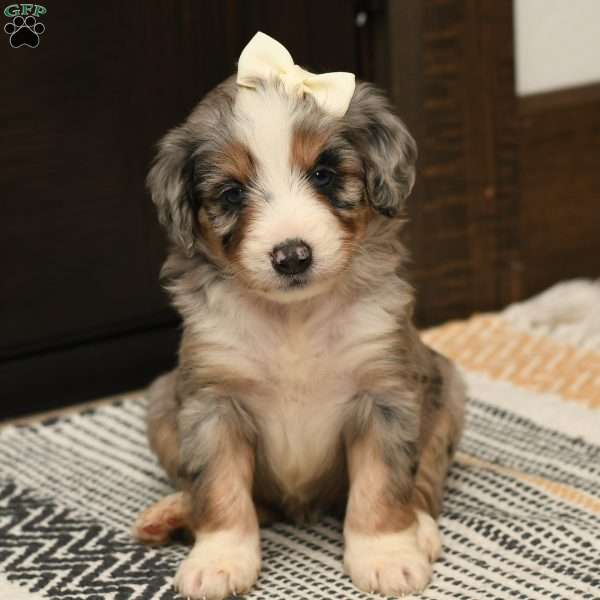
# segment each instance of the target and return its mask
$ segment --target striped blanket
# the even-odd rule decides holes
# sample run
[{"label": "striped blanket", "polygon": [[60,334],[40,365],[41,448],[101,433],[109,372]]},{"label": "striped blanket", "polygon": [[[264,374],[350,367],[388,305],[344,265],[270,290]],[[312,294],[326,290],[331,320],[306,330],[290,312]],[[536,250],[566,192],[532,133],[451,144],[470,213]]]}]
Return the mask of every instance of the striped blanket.
[{"label": "striped blanket", "polygon": [[[600,598],[600,334],[596,345],[593,323],[587,325],[589,334],[573,332],[573,326],[589,317],[590,306],[580,318],[551,325],[539,304],[546,296],[497,314],[480,315],[463,322],[452,322],[423,333],[426,342],[457,361],[468,381],[470,394],[465,435],[448,479],[445,507],[440,523],[444,542],[443,558],[435,564],[433,581],[420,599]],[[111,404],[26,425],[3,427],[0,431],[0,600],[68,599],[95,600],[175,599],[171,578],[187,549],[182,544],[158,548],[141,546],[130,538],[129,529],[139,509],[172,491],[144,440],[144,394],[133,394]],[[356,590],[341,570],[342,542],[340,522],[328,518],[313,527],[278,524],[263,530],[263,571],[249,599],[350,600],[373,597]]]}]

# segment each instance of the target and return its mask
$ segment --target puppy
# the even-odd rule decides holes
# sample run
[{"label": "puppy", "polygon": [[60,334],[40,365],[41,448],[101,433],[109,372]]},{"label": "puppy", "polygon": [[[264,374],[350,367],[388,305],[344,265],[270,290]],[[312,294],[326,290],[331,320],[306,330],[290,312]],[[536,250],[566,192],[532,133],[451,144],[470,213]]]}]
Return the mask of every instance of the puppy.
[{"label": "puppy", "polygon": [[450,361],[423,345],[412,323],[413,293],[402,274],[408,256],[400,241],[403,210],[415,178],[416,145],[378,90],[363,82],[353,86],[346,111],[334,114],[309,91],[290,92],[289,82],[276,75],[254,79],[248,88],[229,78],[206,96],[183,124],[164,136],[147,182],[172,245],[161,275],[184,321],[178,368],[154,383],[149,392],[148,425],[150,445],[179,491],[149,508],[139,518],[134,533],[146,542],[165,542],[173,529],[185,528],[196,538],[192,550],[175,575],[175,585],[183,597],[220,599],[249,590],[260,572],[259,524],[281,517],[303,523],[327,512],[344,518],[344,567],[358,589],[389,595],[400,595],[424,589],[431,577],[431,563],[439,556],[441,545],[435,520],[440,511],[445,476],[463,426],[464,388]]}]

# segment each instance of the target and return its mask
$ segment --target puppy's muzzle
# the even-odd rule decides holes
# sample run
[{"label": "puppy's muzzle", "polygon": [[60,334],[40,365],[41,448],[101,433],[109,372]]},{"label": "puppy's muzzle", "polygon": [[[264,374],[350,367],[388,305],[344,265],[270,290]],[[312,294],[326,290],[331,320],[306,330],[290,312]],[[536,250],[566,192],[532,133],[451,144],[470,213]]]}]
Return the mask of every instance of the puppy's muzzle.
[{"label": "puppy's muzzle", "polygon": [[272,267],[279,273],[283,275],[297,275],[303,273],[308,269],[312,262],[312,252],[310,246],[301,240],[297,239],[287,240],[273,248],[271,255]]}]

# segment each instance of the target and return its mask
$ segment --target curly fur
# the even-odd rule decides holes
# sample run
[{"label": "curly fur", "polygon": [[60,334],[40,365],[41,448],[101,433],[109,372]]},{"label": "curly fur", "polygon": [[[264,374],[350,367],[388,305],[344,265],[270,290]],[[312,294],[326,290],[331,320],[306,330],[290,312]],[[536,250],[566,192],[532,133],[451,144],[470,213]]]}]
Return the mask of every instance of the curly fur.
[{"label": "curly fur", "polygon": [[[346,567],[357,586],[387,594],[411,592],[427,583],[439,539],[433,518],[439,513],[445,475],[462,429],[464,391],[460,378],[447,360],[423,345],[412,323],[413,291],[402,276],[408,256],[400,240],[404,207],[415,180],[416,144],[381,94],[368,84],[359,83],[345,117],[334,118],[322,112],[310,98],[289,98],[275,81],[258,82],[256,90],[240,90],[231,78],[209,93],[183,124],[164,136],[147,182],[172,246],[161,275],[184,322],[178,368],[151,388],[148,420],[150,444],[182,493],[178,518],[196,537],[196,547],[178,573],[177,584],[183,596],[222,598],[233,591],[233,580],[252,585],[260,563],[257,520],[266,514],[303,521],[327,511],[345,516]],[[313,262],[307,274],[292,278],[279,276],[271,266],[269,250],[287,239],[303,239],[312,248]],[[318,167],[335,173],[332,185],[318,187],[310,177]],[[213,563],[201,558],[203,544],[223,558]],[[169,497],[170,515],[178,502]],[[361,560],[361,548],[368,548],[369,556]]]}]

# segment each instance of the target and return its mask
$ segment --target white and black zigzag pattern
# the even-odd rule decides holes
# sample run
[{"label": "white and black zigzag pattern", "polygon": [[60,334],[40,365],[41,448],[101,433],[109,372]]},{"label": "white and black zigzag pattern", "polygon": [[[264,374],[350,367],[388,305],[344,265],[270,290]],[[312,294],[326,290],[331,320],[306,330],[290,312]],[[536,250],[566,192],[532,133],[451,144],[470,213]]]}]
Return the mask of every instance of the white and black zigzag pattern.
[{"label": "white and black zigzag pattern", "polygon": [[[114,405],[33,426],[4,429],[0,435],[0,570],[11,580],[55,600],[90,600],[177,599],[170,579],[187,550],[182,544],[159,548],[142,547],[131,539],[128,532],[138,510],[172,490],[146,445],[143,418],[143,399],[133,398]],[[600,596],[599,524],[597,516],[519,479],[464,463],[452,466],[441,525],[444,538],[444,556],[435,566],[434,581],[421,598],[429,600],[452,598],[470,600],[518,598],[592,599]],[[595,497],[600,496],[600,447],[539,427],[529,421],[485,403],[471,400],[462,452],[486,461],[576,487]],[[340,523],[328,518],[315,526],[300,528],[282,524],[263,530],[263,571],[256,587],[249,597],[254,600],[354,600],[373,597],[356,590],[341,570],[342,547]]]},{"label": "white and black zigzag pattern", "polygon": [[72,599],[76,598],[128,600],[135,597],[172,598],[173,594],[166,580],[173,568],[173,556],[149,551],[136,543],[126,534],[99,524],[93,515],[59,505],[52,499],[42,498],[12,482],[4,481],[0,494],[0,534],[1,538],[0,563],[11,580],[28,582],[31,591],[43,591],[49,598]]}]

